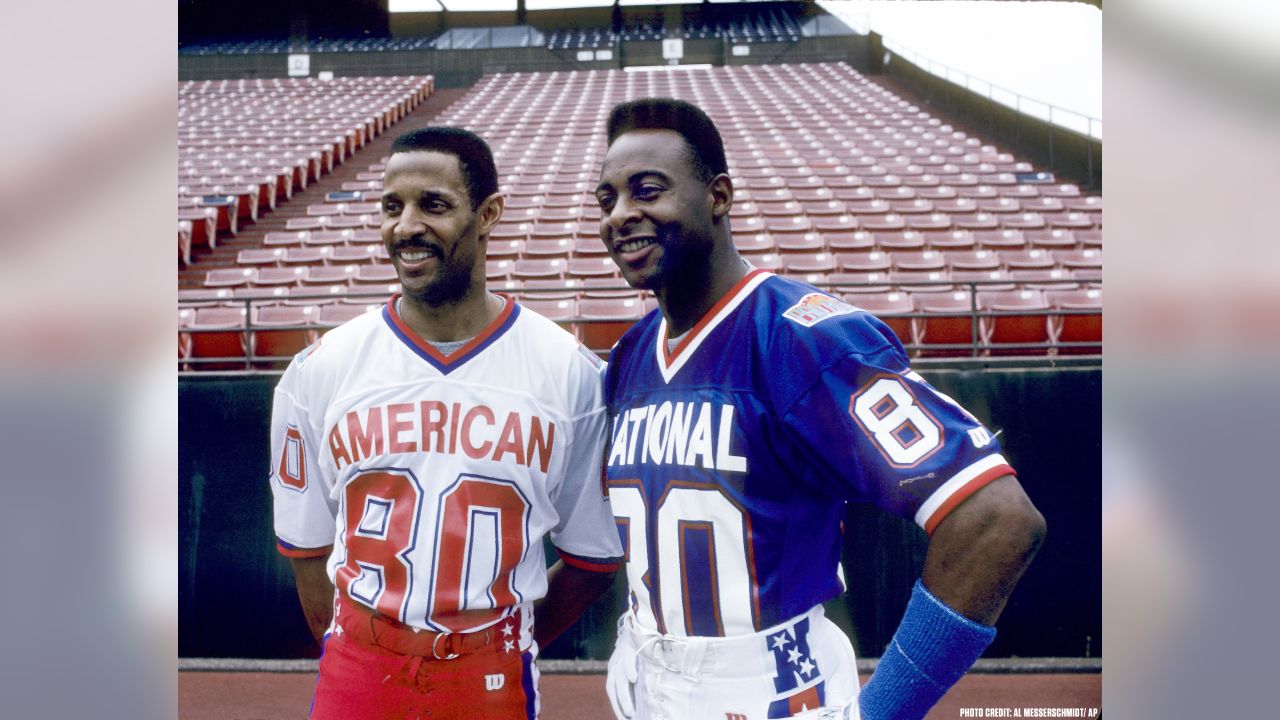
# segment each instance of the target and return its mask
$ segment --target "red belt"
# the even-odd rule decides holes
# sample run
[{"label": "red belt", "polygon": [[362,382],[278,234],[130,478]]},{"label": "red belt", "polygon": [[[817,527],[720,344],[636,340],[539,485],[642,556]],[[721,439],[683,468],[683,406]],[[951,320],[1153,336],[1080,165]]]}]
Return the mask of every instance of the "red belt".
[{"label": "red belt", "polygon": [[[439,633],[412,627],[390,618],[376,614],[344,597],[339,598],[337,623],[341,630],[356,639],[397,653],[441,660],[450,660],[480,651],[496,652],[504,649],[504,640],[509,640],[519,647],[519,613],[483,630],[467,633]],[[501,631],[503,625],[508,627],[510,632]]]}]

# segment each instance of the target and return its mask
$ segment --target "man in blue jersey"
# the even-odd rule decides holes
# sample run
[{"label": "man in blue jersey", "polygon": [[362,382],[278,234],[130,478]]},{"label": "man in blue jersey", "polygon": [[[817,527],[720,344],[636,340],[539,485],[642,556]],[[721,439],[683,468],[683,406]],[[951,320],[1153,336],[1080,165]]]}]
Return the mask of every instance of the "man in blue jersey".
[{"label": "man in blue jersey", "polygon": [[[791,717],[821,708],[822,717],[921,718],[976,660],[996,634],[992,625],[1045,535],[1045,522],[1024,493],[993,435],[979,421],[912,371],[899,340],[875,317],[807,285],[752,268],[734,249],[728,217],[734,193],[719,132],[703,111],[683,101],[649,98],[615,106],[608,124],[609,145],[596,194],[601,210],[601,238],[630,286],[654,291],[660,308],[639,321],[613,349],[604,384],[611,422],[606,481],[626,553],[629,594],[609,672],[608,693],[618,717],[746,719]],[[931,536],[924,568],[896,634],[861,694],[852,647],[844,634],[822,614],[821,604],[846,590],[839,568],[841,520],[848,500],[864,501],[916,522]]]}]

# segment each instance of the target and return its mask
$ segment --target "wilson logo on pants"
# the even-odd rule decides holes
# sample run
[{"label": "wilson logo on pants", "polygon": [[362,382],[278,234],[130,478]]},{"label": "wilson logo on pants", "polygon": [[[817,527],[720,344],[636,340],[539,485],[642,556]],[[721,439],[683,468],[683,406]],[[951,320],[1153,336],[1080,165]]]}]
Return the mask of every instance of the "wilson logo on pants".
[{"label": "wilson logo on pants", "polygon": [[500,674],[485,675],[485,685],[487,691],[495,691],[501,689],[505,683],[505,675]]}]

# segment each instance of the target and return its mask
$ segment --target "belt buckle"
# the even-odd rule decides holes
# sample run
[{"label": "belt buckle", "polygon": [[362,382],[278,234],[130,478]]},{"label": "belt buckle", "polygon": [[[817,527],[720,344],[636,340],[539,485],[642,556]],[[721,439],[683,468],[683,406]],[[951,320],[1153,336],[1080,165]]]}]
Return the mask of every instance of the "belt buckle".
[{"label": "belt buckle", "polygon": [[442,638],[453,635],[453,633],[446,633],[438,633],[433,640],[432,647],[432,655],[437,660],[443,660],[445,661],[455,659],[459,657],[461,653],[453,652],[448,652],[443,658],[438,651],[438,644],[441,639]]},{"label": "belt buckle", "polygon": [[665,638],[659,638],[655,644],[655,655],[659,665],[670,672],[681,672],[681,667],[674,667],[668,663],[669,656],[674,653],[677,647],[676,641]]}]

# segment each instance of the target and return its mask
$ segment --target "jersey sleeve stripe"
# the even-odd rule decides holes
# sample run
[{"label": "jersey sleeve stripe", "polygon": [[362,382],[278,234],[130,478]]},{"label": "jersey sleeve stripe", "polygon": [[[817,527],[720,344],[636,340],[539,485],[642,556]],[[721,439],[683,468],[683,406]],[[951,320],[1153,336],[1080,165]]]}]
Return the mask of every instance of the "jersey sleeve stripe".
[{"label": "jersey sleeve stripe", "polygon": [[924,529],[930,535],[940,522],[958,505],[983,486],[1004,475],[1017,475],[1002,455],[994,454],[978,460],[956,474],[942,485],[924,502],[915,515],[914,521]]},{"label": "jersey sleeve stripe", "polygon": [[332,550],[332,544],[317,548],[303,548],[292,545],[283,540],[277,538],[277,550],[281,555],[292,558],[314,558],[327,556]]},{"label": "jersey sleeve stripe", "polygon": [[621,565],[621,558],[604,559],[586,558],[574,555],[557,548],[558,554],[567,565],[583,570],[595,572],[615,572]]}]

